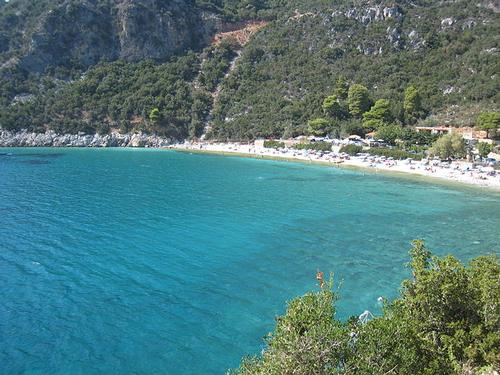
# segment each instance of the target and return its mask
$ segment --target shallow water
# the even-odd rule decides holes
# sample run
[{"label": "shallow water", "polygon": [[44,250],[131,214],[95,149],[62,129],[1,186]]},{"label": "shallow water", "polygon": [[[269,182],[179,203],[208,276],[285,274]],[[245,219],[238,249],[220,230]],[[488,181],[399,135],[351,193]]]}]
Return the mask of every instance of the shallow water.
[{"label": "shallow water", "polygon": [[190,154],[156,150],[5,149],[0,151],[0,373],[69,374],[117,373],[164,374],[220,374],[239,363],[241,355],[260,352],[264,335],[274,327],[274,316],[283,312],[285,301],[315,288],[315,270],[334,271],[337,284],[341,283],[338,317],[358,315],[365,310],[378,311],[377,296],[395,297],[407,271],[404,267],[411,239],[424,237],[435,254],[453,253],[464,261],[483,253],[499,253],[500,195],[475,189],[415,182],[407,179],[294,163]]}]

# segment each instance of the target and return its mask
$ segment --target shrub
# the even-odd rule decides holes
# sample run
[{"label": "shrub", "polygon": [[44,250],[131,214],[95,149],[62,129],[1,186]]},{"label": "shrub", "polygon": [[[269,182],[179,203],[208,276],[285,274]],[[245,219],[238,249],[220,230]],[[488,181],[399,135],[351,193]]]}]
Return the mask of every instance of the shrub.
[{"label": "shrub", "polygon": [[370,155],[379,156],[392,157],[399,160],[404,159],[411,158],[417,160],[421,160],[425,156],[421,153],[411,153],[400,149],[378,148],[371,148],[367,151]]},{"label": "shrub", "polygon": [[493,149],[492,145],[489,144],[485,142],[479,142],[477,145],[477,149],[481,157],[486,158],[488,155]]},{"label": "shrub", "polygon": [[293,146],[293,148],[300,150],[304,149],[309,150],[324,151],[324,152],[333,150],[332,149],[332,144],[328,142],[315,142],[311,143],[301,143]]},{"label": "shrub", "polygon": [[282,142],[273,140],[268,140],[264,141],[264,147],[267,148],[273,148],[277,149],[280,148],[284,148],[285,146],[286,145]]},{"label": "shrub", "polygon": [[351,145],[346,145],[341,147],[340,150],[341,153],[346,153],[350,155],[355,155],[363,151],[363,147],[361,146],[350,144]]},{"label": "shrub", "polygon": [[442,136],[434,143],[429,151],[431,155],[440,157],[441,159],[458,158],[463,158],[466,154],[466,149],[465,142],[461,135],[456,133],[450,133]]}]

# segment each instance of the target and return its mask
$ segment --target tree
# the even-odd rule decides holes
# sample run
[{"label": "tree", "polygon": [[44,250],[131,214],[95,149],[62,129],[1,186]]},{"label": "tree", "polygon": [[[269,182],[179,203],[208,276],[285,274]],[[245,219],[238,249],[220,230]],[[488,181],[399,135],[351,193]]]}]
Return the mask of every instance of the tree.
[{"label": "tree", "polygon": [[406,123],[410,124],[414,124],[419,118],[423,117],[424,113],[422,106],[420,92],[415,86],[411,85],[406,88],[405,93],[404,102],[403,106],[405,119]]},{"label": "tree", "polygon": [[500,113],[492,112],[487,112],[479,115],[476,122],[476,127],[487,132],[488,139],[490,136],[495,137],[497,132],[500,127]]},{"label": "tree", "polygon": [[336,81],[336,85],[334,93],[336,95],[339,100],[346,100],[348,96],[348,92],[349,86],[344,76],[340,75],[337,79]]},{"label": "tree", "polygon": [[434,143],[429,151],[432,156],[437,156],[443,159],[457,158],[461,158],[465,157],[466,153],[466,149],[465,142],[461,135],[456,133],[452,133],[444,135],[438,139]]},{"label": "tree", "polygon": [[487,158],[488,154],[493,150],[493,147],[489,144],[485,142],[479,142],[477,145],[477,149],[479,153],[479,155],[483,158]]},{"label": "tree", "polygon": [[161,118],[161,114],[158,108],[154,108],[150,111],[149,116],[150,121],[154,123],[155,124],[157,124]]},{"label": "tree", "polygon": [[329,132],[331,124],[329,120],[322,118],[315,118],[317,119],[310,120],[308,123],[308,130],[311,135],[320,136],[324,136]]},{"label": "tree", "polygon": [[370,108],[370,102],[368,89],[364,86],[359,84],[354,84],[349,88],[348,93],[348,106],[350,114],[355,117],[359,117]]},{"label": "tree", "polygon": [[337,95],[332,95],[325,98],[323,102],[322,108],[325,114],[334,119],[342,119],[346,118],[348,114],[343,104],[338,99]]},{"label": "tree", "polygon": [[376,132],[375,137],[383,140],[389,144],[394,145],[398,139],[402,139],[405,132],[403,128],[399,125],[391,124],[393,125],[384,125],[379,128]]},{"label": "tree", "polygon": [[341,136],[347,137],[351,135],[358,135],[362,137],[366,134],[366,129],[362,126],[361,121],[360,121],[356,119],[351,119],[351,120],[343,122],[342,123],[340,129]]},{"label": "tree", "polygon": [[389,124],[393,119],[390,108],[390,102],[385,99],[378,99],[375,103],[370,110],[363,114],[363,126],[369,130],[375,130],[385,125]]},{"label": "tree", "polygon": [[329,134],[335,138],[340,138],[342,134],[342,126],[344,123],[338,120],[332,120],[330,123],[330,129]]}]

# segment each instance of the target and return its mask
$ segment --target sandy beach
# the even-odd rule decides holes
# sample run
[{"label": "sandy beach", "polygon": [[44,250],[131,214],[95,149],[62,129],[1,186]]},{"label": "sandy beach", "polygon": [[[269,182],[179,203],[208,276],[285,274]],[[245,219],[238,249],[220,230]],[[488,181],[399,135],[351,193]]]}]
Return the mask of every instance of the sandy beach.
[{"label": "sandy beach", "polygon": [[370,155],[352,156],[338,153],[335,149],[330,153],[325,153],[308,150],[282,149],[278,150],[270,148],[257,147],[252,144],[236,143],[211,143],[207,142],[191,143],[185,143],[169,146],[168,148],[181,151],[186,151],[210,153],[248,157],[281,160],[308,162],[342,167],[359,168],[373,172],[381,172],[402,173],[415,176],[422,176],[428,178],[435,178],[442,181],[447,181],[488,188],[500,191],[500,172],[492,172],[490,168],[474,167],[472,163],[459,161],[450,164],[437,161],[391,160],[390,158],[369,156]]}]

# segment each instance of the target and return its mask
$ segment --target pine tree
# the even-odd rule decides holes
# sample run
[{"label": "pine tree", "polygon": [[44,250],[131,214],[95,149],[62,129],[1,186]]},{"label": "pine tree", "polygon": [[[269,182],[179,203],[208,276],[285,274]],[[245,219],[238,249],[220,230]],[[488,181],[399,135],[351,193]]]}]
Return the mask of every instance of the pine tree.
[{"label": "pine tree", "polygon": [[359,117],[370,108],[371,103],[370,102],[368,89],[364,86],[359,84],[354,84],[349,88],[348,93],[348,105],[350,114],[355,117]]}]

